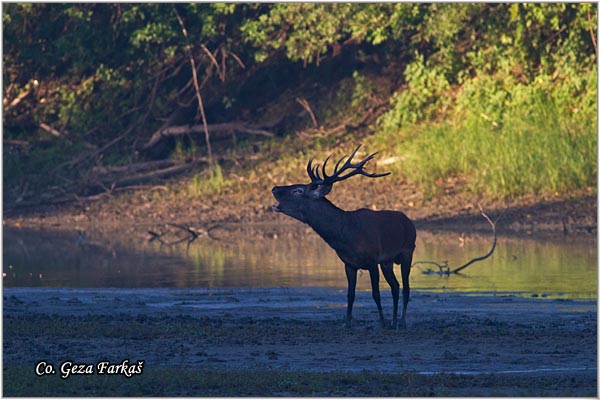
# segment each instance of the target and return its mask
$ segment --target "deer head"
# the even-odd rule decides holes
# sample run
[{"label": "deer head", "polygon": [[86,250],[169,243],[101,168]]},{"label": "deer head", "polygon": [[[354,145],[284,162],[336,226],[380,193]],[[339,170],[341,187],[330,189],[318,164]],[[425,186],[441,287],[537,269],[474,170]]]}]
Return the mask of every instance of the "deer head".
[{"label": "deer head", "polygon": [[372,159],[377,153],[371,154],[359,162],[353,163],[352,161],[354,156],[361,146],[360,144],[350,155],[340,168],[340,166],[346,157],[342,157],[336,164],[332,175],[327,175],[326,170],[326,166],[331,156],[327,157],[321,167],[318,163],[314,168],[312,165],[312,159],[309,160],[306,169],[311,182],[307,184],[297,184],[286,186],[277,186],[272,189],[272,193],[279,204],[271,206],[273,211],[280,212],[299,220],[303,222],[307,222],[308,214],[312,212],[318,212],[318,205],[330,202],[324,198],[331,190],[334,183],[347,179],[355,175],[361,175],[373,178],[382,177],[390,174],[389,172],[379,174],[367,172],[363,169],[366,163]]}]

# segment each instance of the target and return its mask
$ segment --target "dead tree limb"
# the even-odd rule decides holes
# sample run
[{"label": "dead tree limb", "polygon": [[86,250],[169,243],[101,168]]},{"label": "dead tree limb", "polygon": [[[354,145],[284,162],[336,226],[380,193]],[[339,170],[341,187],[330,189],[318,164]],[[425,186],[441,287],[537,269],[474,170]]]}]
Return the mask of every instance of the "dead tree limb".
[{"label": "dead tree limb", "polygon": [[157,169],[162,168],[166,168],[174,165],[176,163],[171,160],[159,160],[155,161],[143,162],[116,166],[96,166],[92,168],[92,173],[100,175],[131,173]]},{"label": "dead tree limb", "polygon": [[[179,126],[172,126],[161,129],[154,132],[146,144],[144,144],[140,150],[145,151],[151,148],[160,142],[163,138],[171,136],[183,136],[189,134],[200,133],[204,131],[205,127],[202,125],[183,125]],[[207,126],[211,132],[237,132],[270,137],[274,137],[275,134],[267,130],[262,126],[247,125],[241,122],[229,122],[231,123],[212,124]]]},{"label": "dead tree limb", "polygon": [[587,17],[589,24],[590,22],[589,29],[590,37],[593,44],[596,55],[598,54],[598,52],[596,40],[596,36],[594,33],[593,26],[596,24],[593,24],[591,18],[590,12],[588,9],[587,13]]},{"label": "dead tree limb", "polygon": [[184,164],[179,164],[160,169],[131,176],[116,180],[112,183],[117,187],[121,187],[133,185],[137,185],[151,181],[160,178],[164,179],[191,169],[202,163],[209,163],[210,161],[206,158],[197,158],[194,160]]},{"label": "dead tree limb", "polygon": [[[124,139],[126,137],[136,128],[144,124],[150,115],[152,110],[158,88],[161,80],[157,77],[153,86],[148,104],[147,109],[144,115],[140,117],[136,123],[132,123],[128,128],[113,139],[96,150],[91,153],[84,153],[69,161],[60,164],[52,169],[49,173],[53,173],[65,167],[72,168],[83,162],[93,159]],[[135,107],[136,110],[141,107]]]},{"label": "dead tree limb", "polygon": [[40,128],[54,136],[59,137],[63,136],[61,132],[58,130],[43,122],[41,122],[38,124]]},{"label": "dead tree limb", "polygon": [[183,20],[179,14],[174,3],[173,5],[173,9],[176,15],[178,21],[182,29],[182,32],[185,38],[186,42],[186,47],[188,54],[189,59],[192,70],[192,74],[195,91],[199,109],[201,114],[202,121],[204,129],[205,137],[207,148],[209,163],[212,164],[212,151],[210,143],[210,138],[207,124],[206,117],[204,110],[202,98],[200,92],[200,87],[198,81],[196,69],[196,64],[193,56],[191,43],[190,43],[187,31],[184,24]]},{"label": "dead tree limb", "polygon": [[7,93],[8,95],[8,90],[5,91],[5,96],[3,100],[4,109],[4,113],[5,113],[12,108],[16,107],[19,103],[29,95],[33,93],[35,88],[39,84],[37,80],[32,80],[25,85],[25,89],[20,93],[9,103]]},{"label": "dead tree limb", "polygon": [[315,128],[318,128],[318,123],[316,119],[315,115],[309,103],[306,99],[307,98],[300,97],[296,97],[296,101],[306,110],[310,117]]},{"label": "dead tree limb", "polygon": [[231,55],[237,62],[243,70],[244,69],[246,68],[245,65],[241,59],[236,54],[231,51],[227,51],[227,54]]},{"label": "dead tree limb", "polygon": [[424,274],[434,274],[445,275],[456,274],[475,263],[489,258],[493,253],[496,247],[497,240],[496,224],[508,209],[506,208],[492,221],[490,217],[483,211],[482,207],[478,204],[481,214],[487,221],[491,225],[493,233],[493,239],[491,248],[486,254],[472,259],[458,267],[451,269],[449,268],[447,260],[440,264],[434,261],[418,261],[412,264],[412,266],[416,266],[424,264],[434,265],[438,267],[438,271],[430,269],[423,271]]},{"label": "dead tree limb", "polygon": [[217,74],[223,83],[225,80],[225,75],[224,71],[221,71],[219,64],[216,59],[214,55],[210,51],[204,44],[201,44],[201,48],[208,56],[212,63],[215,67]]}]

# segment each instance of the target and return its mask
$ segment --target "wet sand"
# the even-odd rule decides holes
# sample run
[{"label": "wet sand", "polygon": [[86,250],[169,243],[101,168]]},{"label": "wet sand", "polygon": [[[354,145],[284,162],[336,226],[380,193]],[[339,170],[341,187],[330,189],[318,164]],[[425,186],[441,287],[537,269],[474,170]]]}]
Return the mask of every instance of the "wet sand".
[{"label": "wet sand", "polygon": [[[106,359],[117,363],[124,359],[145,360],[146,371],[168,367],[187,369],[242,370],[275,370],[279,371],[412,373],[422,375],[453,374],[457,376],[496,376],[500,381],[514,377],[540,382],[538,378],[555,376],[572,383],[549,391],[547,387],[530,387],[527,393],[560,396],[597,396],[597,306],[595,301],[585,300],[526,298],[509,294],[489,293],[461,294],[426,292],[414,292],[409,306],[408,329],[398,331],[380,328],[370,292],[357,292],[352,330],[343,329],[342,321],[345,310],[345,290],[323,288],[189,289],[96,289],[4,288],[4,365],[29,367],[32,374],[36,363],[43,359],[58,365],[66,359],[82,363],[94,363]],[[465,387],[452,394],[465,395],[521,395],[520,391],[471,390]],[[381,292],[386,316],[391,314],[391,295]]]}]

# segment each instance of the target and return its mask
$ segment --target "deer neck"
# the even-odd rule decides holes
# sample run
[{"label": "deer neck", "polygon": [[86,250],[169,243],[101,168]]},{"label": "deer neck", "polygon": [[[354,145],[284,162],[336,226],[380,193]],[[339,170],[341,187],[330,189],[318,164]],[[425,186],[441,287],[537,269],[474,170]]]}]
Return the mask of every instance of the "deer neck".
[{"label": "deer neck", "polygon": [[318,201],[314,202],[308,214],[307,212],[307,224],[332,247],[336,248],[336,244],[345,233],[344,227],[346,226],[349,213],[339,208],[325,198],[323,198]]}]

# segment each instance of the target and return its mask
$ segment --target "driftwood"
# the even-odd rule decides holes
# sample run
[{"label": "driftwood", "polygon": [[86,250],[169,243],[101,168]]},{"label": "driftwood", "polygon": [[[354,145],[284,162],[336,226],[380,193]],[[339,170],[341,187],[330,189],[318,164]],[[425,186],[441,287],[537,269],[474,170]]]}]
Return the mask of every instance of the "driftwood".
[{"label": "driftwood", "polygon": [[[100,176],[94,179],[95,185],[102,187],[109,185],[116,187],[123,187],[142,184],[158,179],[164,179],[187,171],[201,164],[208,164],[209,162],[208,158],[198,157],[191,161],[183,164],[177,164],[158,169],[140,173],[132,176],[128,176],[120,178],[116,178],[113,176],[104,177]],[[148,165],[155,164],[153,163],[141,163]],[[167,162],[163,161],[167,166]]]},{"label": "driftwood", "polygon": [[92,173],[100,175],[132,173],[170,167],[176,163],[171,160],[156,160],[158,161],[143,162],[125,165],[107,167],[105,166],[96,166],[92,168]]},{"label": "driftwood", "polygon": [[[185,163],[176,164],[172,161],[166,160],[133,164],[128,166],[104,167],[94,167],[93,175],[86,180],[70,183],[67,187],[59,188],[59,192],[51,194],[47,190],[44,195],[32,200],[19,200],[12,204],[4,207],[8,210],[18,207],[33,207],[45,204],[61,204],[75,201],[79,202],[92,201],[125,190],[139,189],[143,184],[150,184],[157,179],[168,178],[192,169],[202,164],[208,164],[208,158],[198,158]],[[155,185],[151,189],[165,189],[165,186]],[[91,193],[85,196],[78,195],[77,193]]]},{"label": "driftwood", "polygon": [[475,263],[486,259],[492,255],[495,249],[497,241],[496,224],[508,209],[503,210],[497,218],[493,222],[483,210],[481,206],[478,205],[482,215],[488,222],[491,225],[493,233],[493,240],[491,248],[485,255],[474,258],[458,267],[451,269],[449,268],[447,260],[442,263],[438,263],[434,261],[418,261],[413,263],[412,266],[424,265],[423,264],[436,266],[438,269],[437,271],[431,268],[421,271],[425,274],[435,274],[444,275],[457,274],[464,269]]},{"label": "driftwood", "polygon": [[4,147],[11,146],[22,148],[29,148],[31,145],[31,143],[27,141],[19,140],[10,140],[4,139],[3,142]]},{"label": "driftwood", "polygon": [[[163,138],[171,136],[181,136],[189,134],[200,133],[204,132],[204,125],[184,125],[180,126],[172,126],[160,129],[153,133],[149,141],[140,148],[144,151],[150,149],[162,140]],[[231,123],[211,124],[207,125],[209,131],[213,133],[220,132],[237,132],[272,137],[276,136],[272,132],[265,130],[265,126],[248,125],[241,122],[229,122]]]}]

